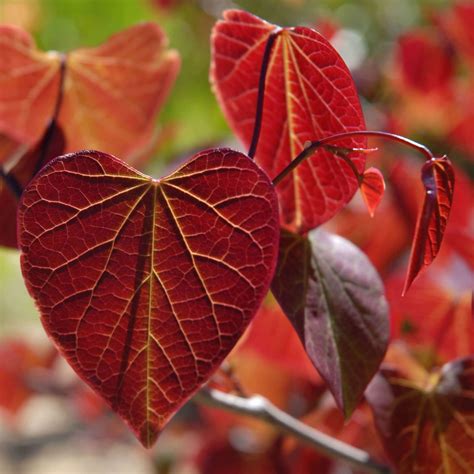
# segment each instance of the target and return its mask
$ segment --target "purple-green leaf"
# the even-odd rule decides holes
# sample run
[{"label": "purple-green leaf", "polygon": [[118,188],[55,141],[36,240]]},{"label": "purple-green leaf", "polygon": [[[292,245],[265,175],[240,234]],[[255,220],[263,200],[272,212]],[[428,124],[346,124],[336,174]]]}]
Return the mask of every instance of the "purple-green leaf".
[{"label": "purple-green leaf", "polygon": [[281,235],[278,265],[272,284],[272,290],[281,307],[295,328],[311,360],[329,387],[338,405],[347,418],[351,415],[369,382],[376,372],[385,354],[389,337],[388,308],[381,280],[368,258],[355,246],[345,239],[318,229],[309,233],[306,237],[283,231]]}]

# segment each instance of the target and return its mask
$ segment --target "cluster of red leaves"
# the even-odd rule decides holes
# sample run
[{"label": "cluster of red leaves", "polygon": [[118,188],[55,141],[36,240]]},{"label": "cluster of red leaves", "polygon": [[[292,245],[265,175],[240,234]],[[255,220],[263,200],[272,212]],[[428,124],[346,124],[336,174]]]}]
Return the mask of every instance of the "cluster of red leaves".
[{"label": "cluster of red leaves", "polygon": [[[169,419],[211,377],[242,336],[270,287],[294,330],[275,308],[261,310],[247,337],[231,357],[244,388],[269,396],[298,417],[317,406],[321,409],[310,421],[324,430],[369,450],[371,437],[362,436],[371,423],[367,406],[357,407],[385,355],[389,339],[388,308],[381,279],[367,257],[345,238],[317,229],[347,205],[359,187],[372,216],[386,187],[380,171],[365,167],[367,140],[362,134],[343,137],[333,146],[320,147],[276,187],[272,181],[312,142],[345,132],[364,132],[365,124],[352,76],[335,49],[318,33],[307,27],[280,28],[243,11],[227,11],[212,33],[211,79],[217,98],[234,132],[249,149],[249,156],[225,148],[199,152],[173,173],[161,179],[149,178],[108,153],[115,153],[132,163],[152,139],[154,118],[175,77],[178,65],[177,54],[165,50],[166,39],[156,25],[143,24],[120,33],[98,48],[74,51],[66,56],[36,51],[29,36],[14,27],[0,27],[0,46],[6,60],[0,67],[0,162],[3,172],[0,196],[8,205],[0,220],[9,230],[0,243],[15,246],[14,220],[18,219],[22,268],[28,289],[37,303],[45,329],[76,372],[122,416],[145,446],[151,446]],[[444,157],[426,161],[421,173],[425,192],[422,211],[416,222],[415,237],[405,289],[438,254],[452,203],[454,179],[451,163]],[[411,448],[397,445],[396,431],[383,424],[392,414],[390,403],[401,395],[393,388],[414,374],[395,376],[383,372],[367,393],[388,452],[396,461],[400,451]],[[453,376],[469,392],[472,383],[470,358],[447,367],[433,383],[415,378],[409,388],[421,397],[448,396],[452,414],[458,414],[457,401],[450,398]],[[304,449],[283,443],[273,431],[267,429],[255,472],[275,466],[272,452],[296,459],[302,473],[316,461]],[[461,436],[457,426],[446,438],[437,424],[435,440],[426,449],[442,453],[436,457],[414,454],[401,460],[401,470],[446,460],[439,446]],[[226,439],[236,420],[229,416],[217,449],[202,451],[202,466],[216,466],[212,459],[235,454],[237,467],[253,472]],[[437,320],[431,337],[437,335],[436,358],[446,356],[439,348],[452,339],[444,325],[457,313],[470,334],[472,321],[464,317],[465,304],[453,305]],[[343,428],[343,417],[333,417],[334,408],[316,404],[323,390],[323,379],[345,417],[354,416],[353,431]],[[429,79],[429,92],[443,90],[450,67],[440,60],[438,76]],[[410,69],[413,59],[407,58],[407,88],[416,90],[424,80]],[[414,405],[397,429],[412,426],[421,410]],[[396,334],[404,338],[403,325],[418,326],[405,315],[394,321]],[[466,467],[472,465],[463,437],[458,455]],[[17,214],[11,190],[25,187]],[[458,416],[473,417],[470,401]],[[302,397],[297,407],[291,405],[292,395]],[[394,249],[402,251],[409,232]],[[378,213],[390,225],[389,212]],[[65,150],[75,153],[51,160]],[[76,152],[83,147],[103,150]],[[461,350],[473,350],[469,342]],[[387,205],[396,208],[395,198]]]}]

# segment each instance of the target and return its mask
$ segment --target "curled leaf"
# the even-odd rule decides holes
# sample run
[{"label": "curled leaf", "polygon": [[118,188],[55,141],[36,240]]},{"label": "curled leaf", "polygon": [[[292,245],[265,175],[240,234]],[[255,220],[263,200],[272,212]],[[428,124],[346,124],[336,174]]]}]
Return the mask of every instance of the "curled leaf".
[{"label": "curled leaf", "polygon": [[446,156],[430,160],[425,163],[422,169],[421,175],[425,191],[425,196],[421,212],[418,217],[404,289],[402,294],[405,294],[423,267],[430,265],[438,253],[440,248],[452,204],[455,180],[453,166]]},{"label": "curled leaf", "polygon": [[341,237],[318,230],[311,232],[305,237],[284,231],[281,236],[279,257],[276,271],[272,284],[272,292],[297,332],[310,359],[328,385],[335,398],[337,404],[346,417],[350,416],[360,399],[367,385],[376,372],[386,351],[389,335],[388,309],[381,280],[366,256],[355,246]]},{"label": "curled leaf", "polygon": [[277,201],[273,186],[263,171],[248,157],[232,150],[218,149],[200,152],[171,175],[160,179],[153,179],[138,172],[114,157],[98,152],[81,152],[64,156],[50,162],[30,183],[23,193],[19,209],[21,261],[25,281],[38,306],[45,329],[73,368],[130,426],[144,446],[151,446],[169,419],[210,377],[236,343],[253,317],[268,289],[275,265],[279,235]]},{"label": "curled leaf", "polygon": [[[260,137],[255,159],[273,179],[305,148],[305,142],[314,141],[340,132],[364,130],[365,125],[357,93],[350,72],[340,56],[325,38],[308,27],[280,28],[243,11],[229,10],[224,13],[224,20],[217,22],[212,34],[212,51],[211,80],[220,105],[232,129],[248,148],[251,142],[254,130],[260,71],[266,45],[271,35],[278,33],[271,50],[266,78]],[[328,220],[349,202],[357,188],[357,180],[350,166],[326,149],[320,148],[278,185],[277,190],[280,200],[280,211],[283,226],[302,233]],[[349,148],[367,148],[366,137],[354,137],[342,140],[337,145]],[[363,172],[366,156],[361,152],[352,158],[358,172]]]}]

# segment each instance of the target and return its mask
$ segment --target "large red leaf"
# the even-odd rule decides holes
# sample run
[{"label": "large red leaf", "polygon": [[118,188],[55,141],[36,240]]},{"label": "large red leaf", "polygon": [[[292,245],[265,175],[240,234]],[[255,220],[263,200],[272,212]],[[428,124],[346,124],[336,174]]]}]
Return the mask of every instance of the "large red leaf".
[{"label": "large red leaf", "polygon": [[353,412],[367,385],[376,372],[385,354],[389,337],[388,311],[381,280],[365,255],[355,246],[341,237],[318,230],[304,237],[288,232],[282,232],[277,270],[272,283],[272,291],[287,316],[295,328],[311,360],[331,390],[339,407],[347,418]]},{"label": "large red leaf", "polygon": [[279,236],[276,194],[266,174],[244,154],[224,149],[201,152],[168,177],[157,180],[143,175],[114,157],[98,152],[82,152],[61,157],[48,164],[27,187],[21,200],[19,214],[22,270],[29,290],[39,307],[45,328],[74,369],[125,419],[145,446],[151,446],[168,420],[207,380],[238,340],[257,310],[268,288],[274,270]]},{"label": "large red leaf", "polygon": [[[366,129],[356,91],[350,73],[340,56],[322,36],[309,27],[283,28],[275,40],[267,72],[261,134],[255,157],[271,177],[275,177],[304,147],[306,143],[341,132]],[[230,125],[246,146],[250,145],[254,127],[260,69],[266,43],[271,34],[278,28],[246,12],[232,10],[224,12],[224,20],[217,23],[212,34],[212,55],[211,80],[220,105]],[[283,224],[293,230],[306,231],[328,220],[350,200],[357,188],[357,179],[349,166],[326,149],[320,149],[278,186]],[[337,145],[366,149],[366,140],[363,136],[343,140]],[[364,170],[365,156],[361,153],[352,159],[359,172]]]},{"label": "large red leaf", "polygon": [[59,116],[59,123],[65,134],[69,152],[87,148],[96,148],[111,153],[119,154],[132,161],[152,140],[155,115],[167,96],[179,69],[179,59],[176,52],[166,49],[167,41],[161,29],[155,23],[142,23],[114,35],[105,43],[97,48],[79,49],[68,53],[64,59],[57,53],[37,51],[30,36],[18,28],[6,26],[0,28],[0,131],[22,142],[33,144],[39,140],[52,117],[60,94],[61,60],[65,61],[63,93]]},{"label": "large red leaf", "polygon": [[422,209],[419,216],[416,228],[405,285],[403,293],[406,292],[423,267],[430,265],[438,253],[440,248],[453,200],[454,186],[455,179],[452,164],[445,156],[427,161],[422,168],[421,176],[425,190],[425,195]]},{"label": "large red leaf", "polygon": [[[53,127],[46,143],[43,138],[30,150],[25,150],[24,146],[16,144],[15,148],[6,148],[9,152],[9,159],[4,167],[8,169],[9,175],[15,180],[17,185],[22,189],[26,186],[40,167],[64,152],[65,143],[62,131],[57,127]],[[4,246],[13,248],[17,248],[17,210],[19,198],[7,182],[8,177],[0,178],[0,201],[1,205],[0,218],[0,246]],[[0,150],[0,163],[2,155]]]},{"label": "large red leaf", "polygon": [[374,380],[365,394],[374,412],[376,425],[384,443],[387,452],[397,467],[397,472],[404,474],[418,473],[423,474],[441,473],[452,474],[471,474],[474,470],[474,358],[473,356],[447,363],[439,373],[426,374],[425,380],[415,380],[408,378],[401,372],[395,369],[385,369]]}]

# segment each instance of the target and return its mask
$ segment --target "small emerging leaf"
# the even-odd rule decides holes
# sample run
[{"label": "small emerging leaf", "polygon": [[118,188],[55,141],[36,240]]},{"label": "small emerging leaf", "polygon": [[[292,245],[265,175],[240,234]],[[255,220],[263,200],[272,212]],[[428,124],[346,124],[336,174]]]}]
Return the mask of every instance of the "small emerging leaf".
[{"label": "small emerging leaf", "polygon": [[341,237],[317,229],[304,237],[285,231],[281,234],[279,259],[271,290],[297,332],[311,360],[331,390],[340,408],[348,418],[355,408],[370,380],[376,372],[385,354],[389,337],[388,307],[384,295],[382,283],[377,273],[365,255],[355,246]]},{"label": "small emerging leaf", "polygon": [[365,170],[362,176],[362,181],[360,184],[360,190],[364,201],[367,206],[370,216],[373,217],[377,208],[381,201],[385,190],[385,182],[382,173],[376,168],[372,167]]},{"label": "small emerging leaf", "polygon": [[422,169],[421,175],[425,191],[425,195],[422,210],[418,218],[403,294],[407,292],[412,283],[424,266],[430,265],[438,253],[443,237],[452,204],[455,180],[453,167],[450,161],[444,156],[426,162]]},{"label": "small emerging leaf", "polygon": [[416,380],[408,378],[401,372],[395,369],[383,369],[370,385],[366,393],[366,397],[375,415],[375,422],[387,452],[397,467],[397,472],[401,474],[417,473],[422,474],[443,473],[448,474],[472,474],[474,468],[474,357],[470,356],[444,365],[439,373],[426,374],[424,378]]},{"label": "small emerging leaf", "polygon": [[172,174],[159,180],[143,175],[114,157],[98,152],[86,151],[64,156],[50,162],[30,183],[23,193],[19,209],[21,262],[26,283],[40,310],[44,327],[63,355],[77,372],[131,427],[144,446],[151,446],[169,419],[209,378],[234,346],[252,319],[268,289],[275,265],[279,233],[277,200],[273,186],[263,171],[245,155],[231,150],[217,149],[200,152]]}]

